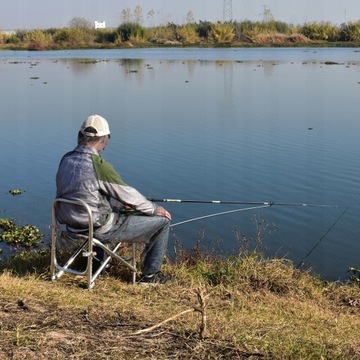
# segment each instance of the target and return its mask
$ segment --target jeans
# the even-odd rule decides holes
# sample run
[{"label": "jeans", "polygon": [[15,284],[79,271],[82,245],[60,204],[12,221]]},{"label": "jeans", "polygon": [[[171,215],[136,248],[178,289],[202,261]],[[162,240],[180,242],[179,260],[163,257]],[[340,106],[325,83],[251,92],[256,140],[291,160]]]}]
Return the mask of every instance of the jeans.
[{"label": "jeans", "polygon": [[170,222],[167,218],[159,216],[131,215],[115,214],[112,226],[107,232],[103,233],[101,232],[101,228],[94,231],[94,236],[101,241],[105,242],[144,242],[145,246],[141,258],[141,268],[143,275],[153,274],[159,271],[163,262],[166,253],[168,241],[170,225]]}]

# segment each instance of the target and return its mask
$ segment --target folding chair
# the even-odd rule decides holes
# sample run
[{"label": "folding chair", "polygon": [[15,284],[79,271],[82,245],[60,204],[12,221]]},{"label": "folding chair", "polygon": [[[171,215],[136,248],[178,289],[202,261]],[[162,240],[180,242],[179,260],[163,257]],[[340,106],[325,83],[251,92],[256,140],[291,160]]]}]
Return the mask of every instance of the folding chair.
[{"label": "folding chair", "polygon": [[[113,249],[111,249],[93,236],[93,222],[91,209],[82,199],[70,199],[58,198],[53,201],[52,208],[51,254],[51,261],[50,274],[52,282],[58,279],[65,273],[69,273],[75,275],[86,276],[88,289],[91,289],[95,284],[95,280],[104,270],[112,258],[118,260],[131,270],[132,274],[132,283],[135,283],[137,270],[136,261],[136,243],[132,243],[132,252],[131,257],[123,257],[116,254],[122,244],[121,242],[117,243]],[[57,220],[56,213],[56,205],[59,203],[67,203],[81,207],[86,210],[88,217],[88,230],[84,233],[75,233],[68,230],[65,225],[61,225]],[[64,249],[61,248],[61,242],[70,241],[76,245],[74,251],[66,261],[58,261],[59,252]],[[101,248],[105,255],[101,264],[97,270],[93,273],[93,260],[95,256],[94,250],[94,246]],[[79,270],[71,266],[74,262],[80,256],[87,258],[85,270]]]}]

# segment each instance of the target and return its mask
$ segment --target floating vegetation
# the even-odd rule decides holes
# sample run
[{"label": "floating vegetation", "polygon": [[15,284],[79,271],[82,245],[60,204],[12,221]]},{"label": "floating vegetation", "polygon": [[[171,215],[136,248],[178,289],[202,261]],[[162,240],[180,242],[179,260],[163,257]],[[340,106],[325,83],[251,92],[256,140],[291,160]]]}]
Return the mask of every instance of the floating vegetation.
[{"label": "floating vegetation", "polygon": [[130,73],[138,73],[138,70],[128,70],[125,72]]},{"label": "floating vegetation", "polygon": [[331,61],[327,61],[323,63],[326,65],[341,65],[341,63]]},{"label": "floating vegetation", "polygon": [[78,63],[83,64],[95,64],[99,62],[98,60],[92,59],[83,59],[78,61],[80,62]]},{"label": "floating vegetation", "polygon": [[22,190],[18,189],[11,189],[13,190],[9,190],[9,193],[14,196],[22,194]]},{"label": "floating vegetation", "polygon": [[40,240],[43,235],[38,228],[32,225],[27,225],[19,227],[10,219],[0,219],[0,242],[4,242],[16,249],[20,247],[24,248],[28,250],[35,246],[39,245],[41,242]]}]

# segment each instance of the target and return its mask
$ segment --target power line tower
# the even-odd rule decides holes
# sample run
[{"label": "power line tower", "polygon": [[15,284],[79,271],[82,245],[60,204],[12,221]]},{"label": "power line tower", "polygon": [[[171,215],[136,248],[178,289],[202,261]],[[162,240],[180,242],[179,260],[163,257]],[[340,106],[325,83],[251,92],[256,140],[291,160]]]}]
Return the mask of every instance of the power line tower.
[{"label": "power line tower", "polygon": [[232,9],[232,0],[223,0],[223,21],[226,22],[231,22],[233,18]]},{"label": "power line tower", "polygon": [[270,9],[267,8],[267,5],[263,5],[264,9],[264,11],[262,15],[263,15],[263,21],[266,22],[270,22],[275,20],[275,19]]}]

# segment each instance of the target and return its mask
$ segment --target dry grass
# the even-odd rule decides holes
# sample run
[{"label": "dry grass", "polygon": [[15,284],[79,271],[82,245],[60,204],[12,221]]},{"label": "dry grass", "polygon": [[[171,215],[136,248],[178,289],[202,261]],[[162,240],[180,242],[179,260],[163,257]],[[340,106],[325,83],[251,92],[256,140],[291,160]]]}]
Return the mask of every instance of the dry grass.
[{"label": "dry grass", "polygon": [[177,277],[172,283],[149,288],[128,284],[116,274],[99,278],[91,291],[84,290],[81,279],[68,276],[52,283],[44,276],[29,275],[20,277],[4,271],[0,276],[0,358],[9,359],[136,359],[319,359],[360,359],[360,288],[355,286],[323,283],[307,274],[294,269],[289,262],[278,260],[266,260],[250,256],[243,259],[230,259],[223,261],[194,262],[190,261],[177,265],[166,265],[164,269]]},{"label": "dry grass", "polygon": [[257,35],[252,39],[254,43],[259,44],[275,44],[279,45],[284,44],[306,44],[311,42],[311,40],[305,36],[301,34],[294,34],[288,35],[277,33],[275,34],[259,34]]}]

